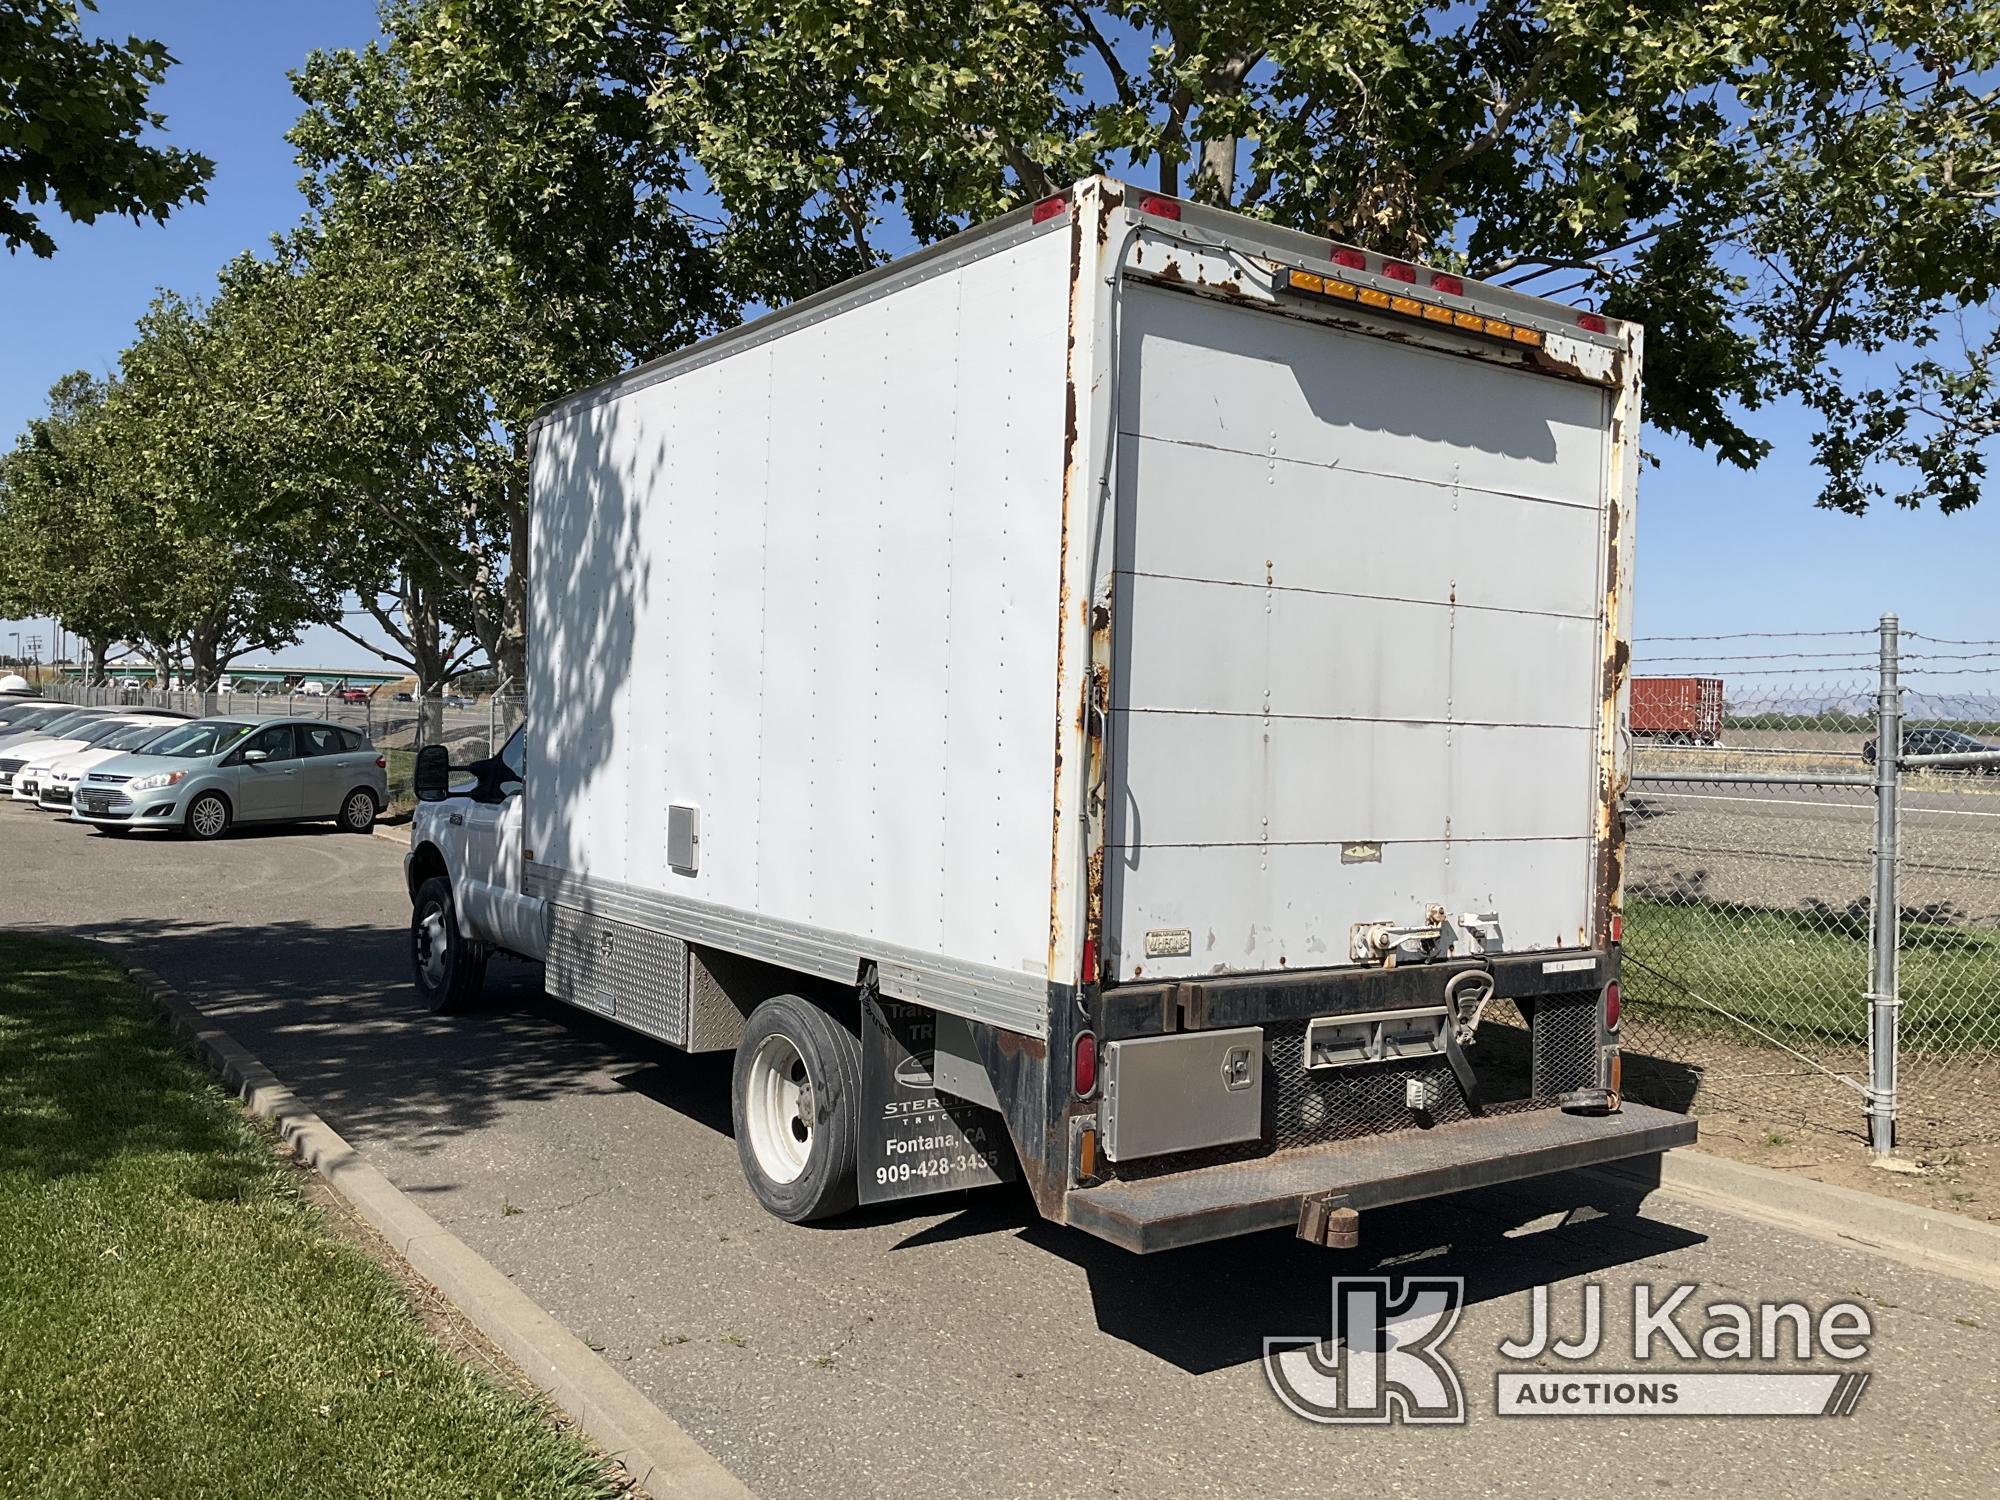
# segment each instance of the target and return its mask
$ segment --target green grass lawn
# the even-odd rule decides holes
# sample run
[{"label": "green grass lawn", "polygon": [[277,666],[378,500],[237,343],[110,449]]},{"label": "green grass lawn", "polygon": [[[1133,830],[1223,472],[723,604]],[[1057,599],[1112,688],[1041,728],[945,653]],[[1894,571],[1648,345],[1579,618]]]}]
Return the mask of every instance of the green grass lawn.
[{"label": "green grass lawn", "polygon": [[[1716,903],[1677,904],[1632,895],[1625,904],[1625,968],[1622,985],[1628,1016],[1691,1031],[1738,1031],[1728,1021],[1684,992],[1691,991],[1797,1046],[1802,1040],[1861,1046],[1866,1044],[1867,939],[1862,914],[1767,910]],[[2000,932],[1938,923],[1905,922],[1902,930],[1900,1044],[1907,1049],[1958,1049],[1975,1040],[2000,1037]]]},{"label": "green grass lawn", "polygon": [[355,1247],[331,1235],[261,1131],[175,1042],[117,970],[80,946],[0,934],[0,1497],[192,1500],[353,1500],[359,1497],[584,1497],[611,1493],[598,1460],[529,1401],[476,1372],[431,1341],[390,1274]]}]

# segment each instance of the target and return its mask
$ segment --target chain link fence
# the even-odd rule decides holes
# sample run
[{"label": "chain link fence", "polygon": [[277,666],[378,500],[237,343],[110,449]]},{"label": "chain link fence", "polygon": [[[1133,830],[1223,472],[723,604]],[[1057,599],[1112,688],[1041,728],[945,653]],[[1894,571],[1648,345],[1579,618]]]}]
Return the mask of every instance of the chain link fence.
[{"label": "chain link fence", "polygon": [[[1633,779],[1627,807],[1624,1027],[1626,1091],[1634,1098],[1679,1109],[1731,1109],[1761,1121],[1869,1135],[1867,1110],[1893,1114],[1897,1143],[1921,1152],[2000,1140],[2000,755],[1980,756],[2000,744],[2000,642],[1940,642],[1888,631],[1636,641],[1631,722]],[[1885,769],[1876,764],[1884,699],[1901,712],[1902,760]],[[1940,753],[1966,756],[1968,765],[1924,764]]]},{"label": "chain link fence", "polygon": [[420,693],[413,690],[338,690],[310,694],[277,683],[240,691],[206,692],[184,688],[142,688],[108,682],[97,684],[65,683],[47,689],[51,698],[83,705],[166,709],[199,717],[305,717],[339,723],[360,731],[387,759],[392,811],[413,803],[412,774],[416,750],[437,742],[449,748],[454,764],[468,764],[497,752],[525,716],[525,698],[503,683],[499,691],[479,695],[445,688]]}]

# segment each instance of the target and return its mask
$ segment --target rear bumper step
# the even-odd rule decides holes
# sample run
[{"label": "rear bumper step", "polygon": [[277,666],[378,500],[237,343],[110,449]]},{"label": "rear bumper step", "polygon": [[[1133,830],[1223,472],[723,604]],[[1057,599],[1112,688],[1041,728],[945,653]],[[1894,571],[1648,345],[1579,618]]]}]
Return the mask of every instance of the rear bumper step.
[{"label": "rear bumper step", "polygon": [[1066,1200],[1067,1223],[1130,1250],[1144,1253],[1269,1229],[1297,1227],[1301,1201],[1309,1196],[1336,1194],[1355,1210],[1378,1207],[1657,1153],[1695,1141],[1697,1123],[1688,1117],[1627,1102],[1619,1114],[1600,1117],[1572,1116],[1553,1108],[1461,1121],[1424,1130],[1405,1130],[1248,1161],[1071,1191]]}]

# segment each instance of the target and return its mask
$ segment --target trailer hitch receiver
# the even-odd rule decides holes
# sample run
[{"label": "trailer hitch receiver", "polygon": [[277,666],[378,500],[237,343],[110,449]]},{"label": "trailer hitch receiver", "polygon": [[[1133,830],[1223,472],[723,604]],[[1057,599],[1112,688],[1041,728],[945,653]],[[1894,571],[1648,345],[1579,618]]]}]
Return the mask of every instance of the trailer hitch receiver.
[{"label": "trailer hitch receiver", "polygon": [[1345,1197],[1337,1194],[1318,1194],[1301,1199],[1297,1236],[1305,1241],[1332,1249],[1353,1249],[1359,1245],[1359,1211],[1349,1206]]}]

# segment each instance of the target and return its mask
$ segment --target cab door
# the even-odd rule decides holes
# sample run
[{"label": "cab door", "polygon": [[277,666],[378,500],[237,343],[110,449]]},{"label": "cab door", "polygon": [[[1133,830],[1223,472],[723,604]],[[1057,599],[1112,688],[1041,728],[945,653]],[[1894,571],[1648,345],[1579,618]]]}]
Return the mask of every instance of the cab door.
[{"label": "cab door", "polygon": [[523,793],[526,773],[524,732],[518,729],[494,759],[499,767],[492,800],[473,802],[463,811],[465,852],[456,894],[462,924],[511,951],[533,958],[542,957],[546,949],[545,914],[542,902],[528,898],[523,890]]}]

